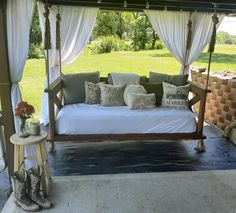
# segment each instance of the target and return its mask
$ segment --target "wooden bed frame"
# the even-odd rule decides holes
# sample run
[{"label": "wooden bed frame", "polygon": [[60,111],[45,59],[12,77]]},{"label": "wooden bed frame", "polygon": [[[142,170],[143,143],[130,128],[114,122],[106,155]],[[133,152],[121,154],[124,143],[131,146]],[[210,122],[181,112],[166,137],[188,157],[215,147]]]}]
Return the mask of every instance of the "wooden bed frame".
[{"label": "wooden bed frame", "polygon": [[[55,119],[57,114],[63,106],[62,102],[62,98],[60,98],[60,93],[63,87],[63,81],[61,77],[59,77],[44,91],[48,93],[49,101],[49,133],[47,141],[51,142],[51,146],[50,151],[53,152],[54,150],[54,141],[79,141],[77,142],[85,141],[103,141],[112,140],[116,141],[133,140],[157,140],[161,139],[166,140],[175,140],[184,139],[191,140],[189,139],[198,140],[198,145],[195,149],[199,152],[204,152],[205,150],[204,139],[206,138],[203,134],[203,129],[205,109],[207,93],[211,91],[203,88],[199,85],[193,82],[189,82],[190,86],[190,91],[195,95],[189,102],[189,106],[191,107],[200,101],[197,123],[196,127],[196,131],[192,133],[158,133],[136,134],[105,134],[83,135],[58,135],[55,130]],[[107,81],[107,77],[100,77],[101,81]]]}]

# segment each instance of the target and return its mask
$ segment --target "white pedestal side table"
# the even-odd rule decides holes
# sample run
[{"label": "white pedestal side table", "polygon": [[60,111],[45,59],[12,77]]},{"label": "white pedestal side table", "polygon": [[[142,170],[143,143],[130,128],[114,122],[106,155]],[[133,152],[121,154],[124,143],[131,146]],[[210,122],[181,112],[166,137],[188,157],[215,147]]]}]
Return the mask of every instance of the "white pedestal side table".
[{"label": "white pedestal side table", "polygon": [[[14,145],[14,171],[17,171],[23,168],[24,168],[24,161],[27,159],[37,160],[38,165],[41,166],[42,170],[42,189],[44,196],[48,196],[51,186],[52,182],[52,178],[50,168],[48,162],[47,153],[45,144],[45,140],[47,136],[47,133],[43,130],[41,130],[41,132],[39,136],[30,136],[26,138],[21,138],[17,133],[12,135],[10,139],[11,143],[15,144]],[[35,145],[36,147],[37,157],[36,155],[35,158],[28,157],[30,158],[25,157],[24,146],[28,145]]]}]

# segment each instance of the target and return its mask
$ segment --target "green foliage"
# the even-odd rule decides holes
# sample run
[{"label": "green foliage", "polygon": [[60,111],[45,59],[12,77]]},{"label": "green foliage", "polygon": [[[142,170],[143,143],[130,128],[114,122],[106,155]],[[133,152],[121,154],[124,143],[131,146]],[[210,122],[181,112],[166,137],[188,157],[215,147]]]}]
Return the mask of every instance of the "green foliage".
[{"label": "green foliage", "polygon": [[118,36],[119,38],[129,42],[131,44],[132,50],[155,49],[155,43],[158,39],[158,38],[147,17],[143,12],[99,12],[97,18],[96,24],[92,36],[92,40],[96,40],[101,37],[108,36]]},{"label": "green foliage", "polygon": [[163,49],[165,47],[161,40],[156,40],[154,44],[150,43],[147,43],[146,45],[146,49],[150,50],[157,49],[155,50]]},{"label": "green foliage", "polygon": [[131,36],[133,50],[137,51],[138,50],[151,49],[155,49],[155,43],[157,39],[157,37],[154,30],[151,25],[148,18],[145,13],[141,13],[135,12],[131,14],[133,14],[133,20],[132,25],[131,25],[133,29],[132,34],[132,38]]},{"label": "green foliage", "polygon": [[163,49],[165,47],[163,43],[162,44],[161,40],[157,40],[155,43],[155,49]]},{"label": "green foliage", "polygon": [[220,44],[236,44],[236,36],[231,35],[227,32],[226,32],[221,31],[217,33],[217,35],[216,42]]},{"label": "green foliage", "polygon": [[118,12],[99,12],[97,18],[96,24],[93,31],[93,36],[92,36],[94,40],[100,37],[114,35],[112,36],[117,36],[122,39],[123,38],[125,38],[129,33],[130,27],[131,15],[130,13]]},{"label": "green foliage", "polygon": [[90,47],[91,51],[94,53],[100,54],[105,53],[109,53],[114,51],[129,50],[129,44],[123,40],[118,37],[114,36],[103,36],[105,37],[101,37],[93,42],[92,41],[92,45]]},{"label": "green foliage", "polygon": [[41,45],[35,44],[30,44],[29,49],[28,58],[34,58],[39,59],[44,57],[43,54],[43,50]]},{"label": "green foliage", "polygon": [[35,44],[40,45],[42,41],[41,30],[40,28],[39,17],[37,4],[35,3],[33,16],[32,21],[30,32],[30,44]]}]

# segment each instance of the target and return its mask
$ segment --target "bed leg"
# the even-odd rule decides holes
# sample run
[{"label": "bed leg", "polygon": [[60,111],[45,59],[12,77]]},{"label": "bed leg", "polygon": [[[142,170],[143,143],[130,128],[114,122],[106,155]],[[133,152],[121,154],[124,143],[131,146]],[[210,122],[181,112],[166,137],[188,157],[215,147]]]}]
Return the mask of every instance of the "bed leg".
[{"label": "bed leg", "polygon": [[206,147],[205,146],[204,139],[200,139],[199,141],[198,139],[198,144],[194,149],[199,153],[207,152],[206,151]]},{"label": "bed leg", "polygon": [[56,152],[55,145],[54,141],[50,141],[52,142],[49,142],[49,153],[55,153]]}]

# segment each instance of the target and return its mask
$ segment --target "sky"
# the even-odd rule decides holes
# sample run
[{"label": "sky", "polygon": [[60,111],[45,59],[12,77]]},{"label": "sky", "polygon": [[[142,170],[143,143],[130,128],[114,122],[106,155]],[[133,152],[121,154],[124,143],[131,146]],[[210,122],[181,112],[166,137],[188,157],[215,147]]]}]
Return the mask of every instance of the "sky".
[{"label": "sky", "polygon": [[227,32],[232,35],[236,35],[236,17],[225,17],[222,22],[218,29],[218,31],[223,31]]}]

